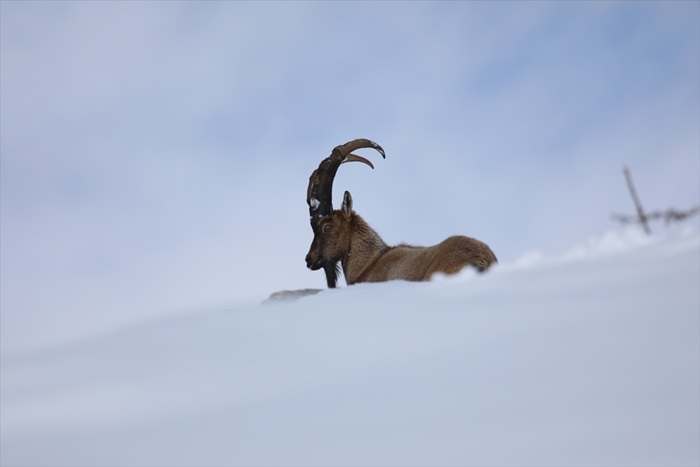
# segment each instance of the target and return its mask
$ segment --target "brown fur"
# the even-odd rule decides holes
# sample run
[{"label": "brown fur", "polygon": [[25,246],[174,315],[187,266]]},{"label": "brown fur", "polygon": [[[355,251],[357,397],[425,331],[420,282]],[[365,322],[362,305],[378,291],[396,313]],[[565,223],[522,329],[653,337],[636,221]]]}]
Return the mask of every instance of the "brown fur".
[{"label": "brown fur", "polygon": [[483,271],[498,260],[488,246],[478,240],[463,236],[453,236],[436,245],[428,247],[411,246],[403,244],[392,247],[388,246],[374,230],[357,214],[352,209],[352,197],[346,191],[341,210],[335,210],[329,215],[313,221],[314,238],[306,259],[308,267],[315,270],[326,264],[340,262],[348,285],[363,282],[380,282],[392,280],[428,281],[434,273],[455,274],[470,264],[479,270]]}]

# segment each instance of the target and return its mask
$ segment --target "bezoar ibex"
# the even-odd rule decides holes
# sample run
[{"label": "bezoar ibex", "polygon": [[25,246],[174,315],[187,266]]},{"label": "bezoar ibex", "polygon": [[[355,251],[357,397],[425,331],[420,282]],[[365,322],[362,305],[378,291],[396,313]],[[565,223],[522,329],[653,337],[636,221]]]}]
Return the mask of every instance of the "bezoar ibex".
[{"label": "bezoar ibex", "polygon": [[348,285],[363,282],[379,282],[392,280],[427,281],[435,272],[454,274],[470,264],[482,272],[498,260],[487,244],[475,239],[463,236],[453,236],[434,246],[422,247],[403,244],[389,247],[381,238],[353,209],[352,197],[346,190],[340,210],[332,210],[332,184],[337,171],[341,163],[357,161],[374,168],[370,161],[351,152],[361,148],[374,148],[385,158],[385,152],[378,144],[366,139],[357,139],[334,148],[330,156],[323,160],[310,177],[307,192],[307,198],[314,237],[306,259],[307,267],[312,270],[324,269],[328,287],[333,289],[337,283],[340,263]]}]

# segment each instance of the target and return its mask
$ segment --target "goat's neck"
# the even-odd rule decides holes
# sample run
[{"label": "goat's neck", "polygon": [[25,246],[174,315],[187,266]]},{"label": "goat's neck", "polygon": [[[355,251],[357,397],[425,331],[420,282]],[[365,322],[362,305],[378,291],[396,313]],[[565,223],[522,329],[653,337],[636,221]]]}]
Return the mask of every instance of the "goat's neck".
[{"label": "goat's neck", "polygon": [[345,278],[348,286],[361,280],[368,270],[389,247],[386,244],[377,233],[358,215],[354,213],[352,221],[352,232],[350,249],[346,255],[341,261]]}]

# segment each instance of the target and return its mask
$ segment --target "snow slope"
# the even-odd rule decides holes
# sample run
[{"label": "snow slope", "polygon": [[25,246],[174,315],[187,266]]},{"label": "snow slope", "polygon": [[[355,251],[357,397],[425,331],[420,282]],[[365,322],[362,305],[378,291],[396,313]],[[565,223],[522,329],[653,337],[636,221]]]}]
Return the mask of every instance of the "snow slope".
[{"label": "snow slope", "polygon": [[670,238],[644,239],[631,231],[588,241],[558,259],[534,253],[480,276],[469,272],[427,283],[368,284],[327,291],[295,302],[185,315],[133,327],[49,351],[2,357],[0,457],[2,465],[533,465],[675,466],[700,464],[700,235],[692,230]]}]

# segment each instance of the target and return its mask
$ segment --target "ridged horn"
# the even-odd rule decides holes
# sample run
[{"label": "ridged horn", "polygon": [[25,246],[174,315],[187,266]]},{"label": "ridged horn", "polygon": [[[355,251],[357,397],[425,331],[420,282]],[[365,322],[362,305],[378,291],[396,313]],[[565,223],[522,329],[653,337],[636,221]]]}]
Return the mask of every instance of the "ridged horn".
[{"label": "ridged horn", "polygon": [[371,148],[377,150],[386,159],[385,153],[382,147],[373,141],[366,139],[356,139],[334,148],[330,156],[323,160],[312,174],[309,180],[309,184],[307,190],[307,203],[309,207],[309,213],[312,218],[318,218],[330,215],[333,210],[332,201],[332,187],[335,176],[340,165],[346,162],[361,162],[366,164],[372,168],[374,167],[371,162],[363,157],[353,154],[352,151],[363,148]]}]

